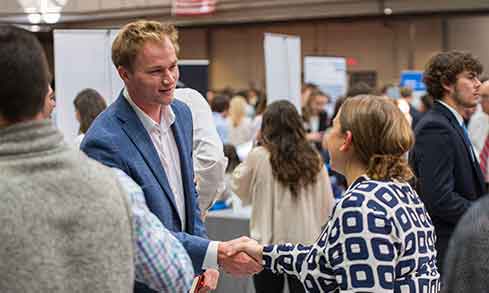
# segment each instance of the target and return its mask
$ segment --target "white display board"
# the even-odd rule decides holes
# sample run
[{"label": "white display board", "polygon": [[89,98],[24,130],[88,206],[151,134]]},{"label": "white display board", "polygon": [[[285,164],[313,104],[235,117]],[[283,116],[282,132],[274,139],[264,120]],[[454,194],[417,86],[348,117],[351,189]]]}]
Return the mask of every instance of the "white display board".
[{"label": "white display board", "polygon": [[110,30],[56,30],[53,32],[54,44],[55,80],[56,104],[54,118],[56,126],[60,129],[68,143],[72,143],[78,132],[79,125],[75,117],[75,112],[73,101],[77,93],[86,88],[94,88],[110,103],[114,96],[114,86],[118,87],[120,92],[120,82],[113,76],[115,71],[110,58],[111,45]]},{"label": "white display board", "polygon": [[300,113],[301,109],[301,103],[300,99],[301,89],[301,41],[299,37],[286,35],[266,33],[264,41],[266,77],[267,101],[268,104],[278,100],[288,100],[294,104]]},{"label": "white display board", "polygon": [[304,56],[304,81],[307,83],[312,83],[317,85],[320,89],[331,97],[331,101],[327,106],[327,112],[331,115],[334,109],[335,102],[338,97],[346,95],[347,87],[347,72],[346,59],[342,57],[312,56]]}]

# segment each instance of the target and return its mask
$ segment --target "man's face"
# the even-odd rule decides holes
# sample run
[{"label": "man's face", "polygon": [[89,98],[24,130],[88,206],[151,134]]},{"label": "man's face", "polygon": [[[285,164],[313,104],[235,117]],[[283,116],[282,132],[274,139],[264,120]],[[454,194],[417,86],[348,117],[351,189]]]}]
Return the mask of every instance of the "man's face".
[{"label": "man's face", "polygon": [[44,104],[42,112],[44,118],[47,119],[51,118],[51,115],[56,105],[56,102],[54,92],[51,87],[50,85],[48,88],[48,93],[45,98],[44,100]]},{"label": "man's face", "polygon": [[489,81],[485,81],[480,87],[479,90],[480,100],[481,98],[480,102],[482,110],[487,114],[489,114]]},{"label": "man's face", "polygon": [[136,56],[133,65],[132,71],[119,66],[119,73],[125,84],[131,97],[135,102],[139,102],[148,105],[152,104],[169,105],[172,101],[175,88],[179,77],[179,73],[175,49],[169,38],[165,37],[162,42],[156,42],[150,41],[146,42]]},{"label": "man's face", "polygon": [[457,75],[456,81],[453,86],[453,90],[451,96],[456,105],[467,108],[475,107],[477,104],[479,99],[479,95],[478,91],[481,84],[476,73],[468,71],[464,71]]}]

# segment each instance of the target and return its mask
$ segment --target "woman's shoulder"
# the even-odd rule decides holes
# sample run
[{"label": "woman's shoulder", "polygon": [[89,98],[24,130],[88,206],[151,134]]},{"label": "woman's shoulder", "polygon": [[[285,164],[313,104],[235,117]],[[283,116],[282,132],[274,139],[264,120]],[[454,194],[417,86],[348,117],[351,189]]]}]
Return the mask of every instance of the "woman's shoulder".
[{"label": "woman's shoulder", "polygon": [[422,203],[414,189],[407,183],[394,181],[382,181],[370,179],[367,179],[360,182],[349,188],[343,197],[340,201],[341,204],[346,207],[354,205],[368,209],[380,210],[386,213],[388,209],[396,209],[396,207],[401,205],[418,204]]},{"label": "woman's shoulder", "polygon": [[264,147],[262,146],[258,146],[254,148],[253,148],[248,155],[248,159],[255,159],[261,160],[265,158],[269,158],[270,154],[268,150]]}]

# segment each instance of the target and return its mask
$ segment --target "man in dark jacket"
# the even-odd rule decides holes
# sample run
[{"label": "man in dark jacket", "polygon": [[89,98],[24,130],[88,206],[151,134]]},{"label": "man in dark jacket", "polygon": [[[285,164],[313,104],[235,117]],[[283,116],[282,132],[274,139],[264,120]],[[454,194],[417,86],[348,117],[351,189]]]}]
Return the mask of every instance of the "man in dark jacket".
[{"label": "man in dark jacket", "polygon": [[[478,91],[481,84],[478,77],[482,70],[482,64],[470,54],[453,51],[436,54],[428,63],[425,70],[424,78],[429,94],[434,98],[435,102],[432,109],[425,114],[415,129],[416,143],[410,154],[410,163],[417,177],[417,189],[433,221],[437,235],[436,248],[438,252],[437,258],[438,268],[442,270],[449,239],[461,217],[473,203],[485,193],[484,180],[477,159],[463,123],[463,118],[462,114],[465,108],[477,105],[479,96]],[[422,238],[415,242],[422,246]]]}]

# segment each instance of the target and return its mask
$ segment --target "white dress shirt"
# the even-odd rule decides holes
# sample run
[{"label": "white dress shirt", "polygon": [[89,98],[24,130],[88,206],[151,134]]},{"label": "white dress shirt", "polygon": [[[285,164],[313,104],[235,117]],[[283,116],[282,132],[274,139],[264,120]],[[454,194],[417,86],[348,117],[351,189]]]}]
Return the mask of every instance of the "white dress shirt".
[{"label": "white dress shirt", "polygon": [[197,186],[196,186],[199,197],[199,206],[202,213],[211,207],[216,197],[224,191],[225,187],[225,183],[224,178],[228,160],[223,151],[223,144],[217,132],[210,107],[207,102],[201,94],[193,89],[186,88],[184,89],[176,89],[174,97],[183,102],[190,108],[193,121],[193,163]]},{"label": "white dress shirt", "polygon": [[[461,127],[466,129],[465,125],[464,124],[463,116],[450,106],[444,102],[440,100],[437,100],[437,103],[438,102],[448,109],[455,117],[457,121],[460,126]],[[478,156],[476,156],[477,153],[471,140],[469,136],[469,141],[471,145],[471,156],[473,161],[477,160],[478,161],[479,160]]]},{"label": "white dress shirt", "polygon": [[[174,197],[178,212],[182,225],[182,231],[185,231],[186,221],[185,199],[181,173],[181,168],[178,148],[172,131],[171,126],[175,121],[175,115],[170,106],[162,106],[160,116],[160,123],[158,124],[134,103],[130,97],[126,89],[124,89],[123,94],[126,99],[134,110],[146,130],[150,136],[166,174]],[[218,241],[211,241],[207,249],[202,268],[218,268],[217,258]]]},{"label": "white dress shirt", "polygon": [[469,136],[473,144],[476,151],[478,157],[484,146],[485,140],[489,132],[489,115],[483,112],[480,108],[472,117],[469,123],[468,130]]}]

